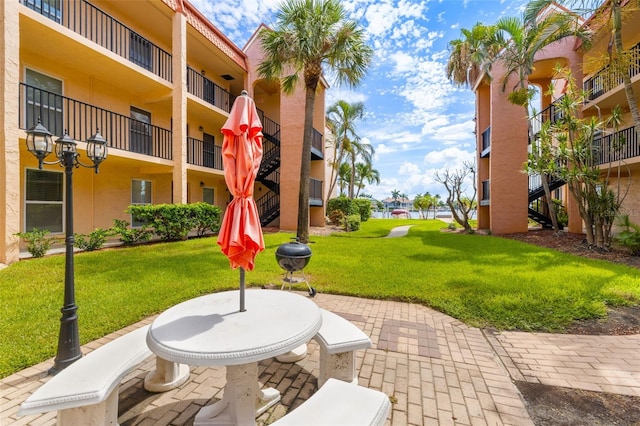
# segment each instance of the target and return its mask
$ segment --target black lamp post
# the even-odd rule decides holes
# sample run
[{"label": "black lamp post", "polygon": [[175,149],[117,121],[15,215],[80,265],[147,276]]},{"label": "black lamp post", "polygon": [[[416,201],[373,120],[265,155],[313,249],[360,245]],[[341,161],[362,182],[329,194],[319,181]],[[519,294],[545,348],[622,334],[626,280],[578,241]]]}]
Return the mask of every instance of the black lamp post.
[{"label": "black lamp post", "polygon": [[63,136],[55,141],[55,150],[58,160],[53,162],[45,162],[44,160],[53,150],[52,134],[44,127],[38,118],[38,123],[27,131],[26,143],[28,150],[39,160],[39,170],[43,168],[43,164],[60,164],[65,170],[65,187],[66,191],[65,210],[65,223],[66,239],[64,304],[61,310],[62,313],[58,343],[58,348],[54,366],[49,370],[49,374],[54,375],[82,357],[79,341],[77,307],[75,300],[74,265],[73,196],[73,188],[72,181],[73,169],[81,166],[94,169],[97,174],[99,165],[107,156],[107,141],[97,132],[87,140],[87,156],[92,160],[93,165],[82,164],[78,159],[77,144],[66,132]]}]

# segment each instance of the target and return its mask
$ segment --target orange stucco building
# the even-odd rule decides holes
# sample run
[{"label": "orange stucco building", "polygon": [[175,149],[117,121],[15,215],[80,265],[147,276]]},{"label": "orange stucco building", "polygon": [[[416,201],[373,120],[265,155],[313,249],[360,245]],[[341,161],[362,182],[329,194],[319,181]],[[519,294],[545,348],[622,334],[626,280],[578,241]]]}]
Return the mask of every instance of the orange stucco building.
[{"label": "orange stucco building", "polygon": [[[59,165],[45,165],[42,171],[25,144],[26,131],[40,119],[56,140],[66,131],[78,144],[80,160],[88,164],[85,141],[98,129],[108,142],[109,154],[98,172],[80,167],[73,172],[74,232],[86,234],[98,227],[109,228],[115,219],[132,220],[124,211],[131,204],[208,202],[224,208],[229,200],[222,169],[220,132],[235,98],[244,88],[253,96],[260,111],[265,137],[265,159],[254,192],[264,226],[277,226],[288,231],[296,229],[305,91],[287,97],[278,88],[262,83],[255,71],[262,55],[255,35],[243,50],[232,43],[187,1],[175,0],[125,2],[98,0],[63,0],[56,2],[19,0],[0,2],[0,54],[1,94],[4,108],[0,114],[0,178],[2,182],[0,217],[0,264],[18,261],[20,242],[15,233],[37,228],[50,230],[53,235],[64,233],[64,172]],[[316,131],[312,156],[310,225],[324,226],[323,189],[324,173],[324,94],[327,86],[325,81],[318,93],[314,123]]]},{"label": "orange stucco building", "polygon": [[[528,141],[528,119],[523,107],[513,105],[506,97],[516,82],[508,82],[506,91],[501,90],[504,68],[500,62],[496,62],[491,70],[492,80],[483,75],[475,84],[476,104],[478,214],[478,229],[490,230],[493,234],[527,232],[529,218],[544,225],[550,225],[550,219],[536,213],[534,204],[543,196],[540,178],[526,174],[524,166],[531,146]],[[625,162],[630,166],[632,183],[629,194],[622,207],[622,213],[629,214],[632,222],[640,224],[640,192],[637,185],[640,181],[640,151],[637,138],[632,130],[632,122],[622,84],[618,80],[604,85],[606,70],[588,65],[595,63],[594,59],[606,54],[609,32],[605,28],[591,25],[595,33],[593,46],[586,50],[573,38],[568,38],[547,47],[537,54],[534,70],[528,78],[530,84],[541,88],[540,106],[538,118],[531,120],[534,131],[541,120],[554,119],[554,103],[561,95],[564,82],[556,79],[554,68],[560,65],[570,70],[577,83],[590,92],[590,99],[582,108],[583,116],[597,115],[606,118],[614,106],[618,104],[624,107],[627,139],[627,148],[623,149]],[[623,40],[625,48],[631,49],[636,60],[631,70],[632,79],[636,93],[640,93],[640,34],[640,12],[636,11],[623,22]],[[554,198],[561,200],[568,213],[568,232],[583,233],[583,226],[576,203],[563,183],[558,181],[558,186],[554,188]],[[548,95],[547,91],[553,79],[557,95]],[[597,150],[604,138],[600,137],[594,141]],[[600,165],[603,169],[609,160],[602,157]]]}]

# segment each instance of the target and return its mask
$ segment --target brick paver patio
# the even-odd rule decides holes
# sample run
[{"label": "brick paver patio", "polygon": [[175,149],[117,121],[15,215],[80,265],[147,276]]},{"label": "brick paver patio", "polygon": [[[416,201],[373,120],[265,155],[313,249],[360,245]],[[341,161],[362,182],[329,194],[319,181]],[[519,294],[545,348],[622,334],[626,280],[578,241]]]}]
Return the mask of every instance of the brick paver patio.
[{"label": "brick paver patio", "polygon": [[[640,396],[640,336],[580,336],[525,333],[486,333],[426,307],[414,304],[323,294],[318,294],[313,300],[321,307],[341,315],[363,329],[373,340],[373,348],[357,352],[360,385],[380,390],[389,395],[393,404],[387,425],[533,425],[513,380],[525,380],[549,384]],[[178,388],[161,394],[147,393],[142,384],[147,372],[156,366],[151,356],[121,384],[119,421],[121,425],[191,425],[196,412],[204,405],[220,399],[225,381],[225,368],[192,367],[190,380]],[[268,424],[296,407],[317,390],[318,348],[312,340],[307,358],[293,364],[284,364],[273,359],[259,364],[261,383],[280,389],[282,401],[258,418],[258,424]],[[53,364],[50,360],[3,379],[0,383],[0,424],[55,425],[55,413],[17,418],[16,414],[20,404],[47,379],[46,371]],[[154,320],[148,319],[83,347],[85,353],[124,333]]]}]

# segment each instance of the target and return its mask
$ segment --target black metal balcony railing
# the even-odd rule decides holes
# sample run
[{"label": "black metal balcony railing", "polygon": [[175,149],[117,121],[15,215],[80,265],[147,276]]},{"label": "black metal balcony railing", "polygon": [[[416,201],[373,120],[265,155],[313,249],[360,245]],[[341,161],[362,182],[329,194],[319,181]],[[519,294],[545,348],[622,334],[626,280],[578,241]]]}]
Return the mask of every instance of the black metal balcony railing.
[{"label": "black metal balcony railing", "polygon": [[65,130],[74,140],[85,141],[98,129],[108,143],[109,148],[117,149],[139,153],[165,159],[172,159],[172,131],[140,121],[134,120],[127,116],[31,86],[20,82],[19,107],[19,121],[21,129],[29,129],[40,119],[45,127],[56,136],[62,136]]},{"label": "black metal balcony railing", "polygon": [[491,128],[490,126],[482,132],[481,136],[482,148],[482,152],[483,152],[489,148],[490,148],[491,144]]},{"label": "black metal balcony railing", "polygon": [[276,122],[270,119],[266,116],[262,110],[258,109],[257,108],[257,112],[262,124],[263,128],[263,133],[267,139],[269,139],[275,144],[279,145],[280,131],[280,125]]},{"label": "black metal balcony railing", "polygon": [[170,54],[117,20],[85,0],[19,0],[23,5],[52,20],[108,50],[142,67],[167,81],[172,82],[172,58]]},{"label": "black metal balcony railing", "polygon": [[194,138],[188,137],[187,140],[187,163],[195,165],[219,170],[223,170],[222,157],[222,147],[214,144],[205,142]]},{"label": "black metal balcony railing", "polygon": [[551,121],[551,124],[555,124],[559,120],[562,118],[562,112],[559,106],[562,99],[564,95],[563,95],[541,111],[537,116],[541,122]]},{"label": "black metal balcony railing", "polygon": [[483,202],[487,203],[490,199],[490,180],[483,180],[481,184],[481,205],[482,203]]},{"label": "black metal balcony railing", "polygon": [[599,165],[635,157],[640,156],[640,147],[637,135],[633,126],[619,131],[619,132],[595,138],[593,144],[594,157],[595,163]]},{"label": "black metal balcony railing", "polygon": [[[542,123],[549,121],[552,125],[562,118],[562,112],[558,106],[561,101],[562,97],[560,97],[541,111],[534,116],[530,118],[530,122],[532,134],[531,136],[535,138],[538,134],[542,127]],[[529,141],[530,143],[533,141]]]},{"label": "black metal balcony railing", "polygon": [[[587,100],[593,100],[623,83],[622,74],[618,71],[611,71],[609,64],[583,83],[583,88],[587,93]],[[629,50],[629,66],[628,71],[631,78],[632,78],[640,73],[640,43],[638,43]]]},{"label": "black metal balcony railing", "polygon": [[187,65],[187,88],[188,92],[210,104],[226,112],[230,112],[233,103],[236,97],[201,74]]},{"label": "black metal balcony railing", "polygon": [[312,147],[313,148],[318,151],[319,155],[323,153],[323,135],[319,131],[314,128],[313,130]]}]

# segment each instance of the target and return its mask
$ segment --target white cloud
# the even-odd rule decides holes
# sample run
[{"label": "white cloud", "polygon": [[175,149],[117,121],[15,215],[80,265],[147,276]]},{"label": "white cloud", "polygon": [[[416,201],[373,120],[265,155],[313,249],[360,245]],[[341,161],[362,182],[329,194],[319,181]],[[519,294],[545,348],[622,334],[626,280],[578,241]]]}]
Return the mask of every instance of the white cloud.
[{"label": "white cloud", "polygon": [[442,150],[429,152],[424,158],[424,164],[429,166],[434,169],[442,170],[447,169],[460,169],[465,162],[475,162],[475,151],[468,151],[462,150],[457,147],[450,147]]}]

